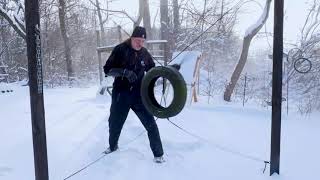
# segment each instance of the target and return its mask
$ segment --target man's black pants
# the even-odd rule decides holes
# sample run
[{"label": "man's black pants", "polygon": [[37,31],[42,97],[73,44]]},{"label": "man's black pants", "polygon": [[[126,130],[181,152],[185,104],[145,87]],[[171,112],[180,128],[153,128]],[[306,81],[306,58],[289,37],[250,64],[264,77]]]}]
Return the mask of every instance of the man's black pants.
[{"label": "man's black pants", "polygon": [[130,91],[122,91],[120,92],[113,89],[112,96],[112,103],[110,108],[109,125],[109,141],[110,149],[113,150],[117,146],[121,131],[128,114],[130,108],[133,110],[140,120],[146,130],[147,130],[151,149],[155,157],[159,157],[163,155],[163,150],[158,128],[153,115],[148,112],[142,103],[141,97],[139,93],[135,93]]}]

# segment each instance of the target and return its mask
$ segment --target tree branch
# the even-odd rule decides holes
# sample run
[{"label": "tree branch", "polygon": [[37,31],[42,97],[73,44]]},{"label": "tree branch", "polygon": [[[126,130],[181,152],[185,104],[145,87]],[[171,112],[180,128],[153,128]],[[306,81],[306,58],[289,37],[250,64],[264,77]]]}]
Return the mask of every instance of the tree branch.
[{"label": "tree branch", "polygon": [[13,18],[9,15],[7,11],[5,11],[1,6],[0,9],[0,16],[4,17],[3,18],[7,20],[10,25],[17,33],[21,38],[25,39],[26,37],[26,33],[25,28],[21,28],[19,23],[17,22],[15,18]]}]

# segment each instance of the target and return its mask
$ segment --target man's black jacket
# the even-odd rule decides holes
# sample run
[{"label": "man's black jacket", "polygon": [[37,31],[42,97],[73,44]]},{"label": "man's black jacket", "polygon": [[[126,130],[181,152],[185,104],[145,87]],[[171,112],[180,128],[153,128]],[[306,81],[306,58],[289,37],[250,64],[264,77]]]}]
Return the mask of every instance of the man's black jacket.
[{"label": "man's black jacket", "polygon": [[129,39],[124,42],[116,46],[109,57],[104,66],[104,70],[105,74],[109,73],[110,69],[115,68],[120,68],[130,70],[136,73],[137,77],[137,81],[130,84],[128,80],[124,77],[116,77],[113,86],[114,90],[123,91],[129,90],[133,91],[140,92],[141,82],[145,72],[146,72],[156,65],[155,64],[149,52],[144,47],[138,51],[134,50],[131,46],[131,39]]}]

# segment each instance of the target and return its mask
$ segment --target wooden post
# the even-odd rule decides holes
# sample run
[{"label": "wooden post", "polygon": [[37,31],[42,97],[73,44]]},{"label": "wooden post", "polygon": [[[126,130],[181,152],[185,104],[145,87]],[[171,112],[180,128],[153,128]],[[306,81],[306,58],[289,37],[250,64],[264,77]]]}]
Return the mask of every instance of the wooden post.
[{"label": "wooden post", "polygon": [[199,69],[197,73],[197,93],[199,96],[200,88],[200,67],[203,56],[202,58],[202,53],[199,57],[199,61],[198,66]]},{"label": "wooden post", "polygon": [[[102,70],[102,63],[101,52],[99,51],[97,51],[98,55],[98,64],[99,68],[98,66],[99,70],[98,68],[99,72],[99,80],[101,86],[102,84],[103,79]],[[100,47],[101,44],[100,33],[97,29],[96,33],[97,39],[97,47]]]},{"label": "wooden post", "polygon": [[199,88],[200,84],[199,86],[200,82],[199,84],[200,78],[200,72],[199,71],[201,70],[199,70],[197,76],[197,81],[196,79],[197,83],[196,81],[197,85],[197,92],[196,90],[198,97],[200,93],[200,89],[199,91],[200,87]]},{"label": "wooden post", "polygon": [[273,49],[273,65],[272,88],[272,115],[271,138],[271,147],[270,170],[270,176],[275,173],[279,174],[280,173],[279,169],[280,165],[280,156],[281,134],[281,113],[282,91],[282,76],[283,54],[283,12],[284,0],[274,0],[274,37],[273,44],[274,42]]},{"label": "wooden post", "polygon": [[122,41],[121,26],[119,24],[117,27],[118,33],[118,35],[119,43],[123,42]]},{"label": "wooden post", "polygon": [[30,96],[31,114],[32,126],[33,144],[34,154],[35,180],[48,180],[48,170],[47,149],[46,140],[45,117],[44,110],[43,87],[42,58],[41,53],[41,44],[40,27],[39,4],[38,0],[26,0],[25,3],[26,34],[28,64],[29,82]]},{"label": "wooden post", "polygon": [[246,93],[247,79],[247,73],[245,74],[244,85],[243,98],[243,106],[244,108],[245,100]]},{"label": "wooden post", "polygon": [[197,101],[198,103],[197,94],[196,88],[197,82],[199,87],[199,78],[200,64],[200,60],[201,56],[199,56],[196,61],[195,68],[193,74],[192,90],[194,100],[195,104]]},{"label": "wooden post", "polygon": [[[164,54],[163,55],[164,57],[164,66],[167,66],[168,64],[168,52],[169,54],[168,49],[168,42],[164,43],[163,44],[164,52],[163,50]],[[164,94],[165,93],[166,85],[166,79],[163,78],[163,89],[162,93]]]}]

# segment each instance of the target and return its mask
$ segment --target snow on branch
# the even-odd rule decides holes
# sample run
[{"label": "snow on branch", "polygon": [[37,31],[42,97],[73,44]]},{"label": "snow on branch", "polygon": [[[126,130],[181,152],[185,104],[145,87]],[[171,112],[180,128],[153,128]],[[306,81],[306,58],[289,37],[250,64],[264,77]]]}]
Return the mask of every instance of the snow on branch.
[{"label": "snow on branch", "polygon": [[5,19],[7,20],[10,25],[18,34],[18,35],[24,39],[26,38],[26,33],[25,28],[22,21],[21,23],[17,17],[13,17],[5,10],[1,7],[0,8],[0,16],[1,16]]},{"label": "snow on branch", "polygon": [[[118,13],[122,14],[126,16],[134,23],[138,20],[136,20],[131,16],[124,10],[114,10],[106,9],[99,7],[100,10],[113,13]],[[98,8],[98,5],[96,3],[91,0],[89,0],[90,3],[97,8]]]},{"label": "snow on branch", "polygon": [[272,0],[267,0],[266,4],[264,8],[263,12],[257,22],[249,27],[246,31],[245,33],[245,37],[255,35],[261,28],[265,23],[268,17],[270,6]]},{"label": "snow on branch", "polygon": [[21,29],[25,32],[26,32],[25,25],[24,26],[25,23],[20,19],[19,18],[16,14],[12,15],[14,16],[14,19]]}]

